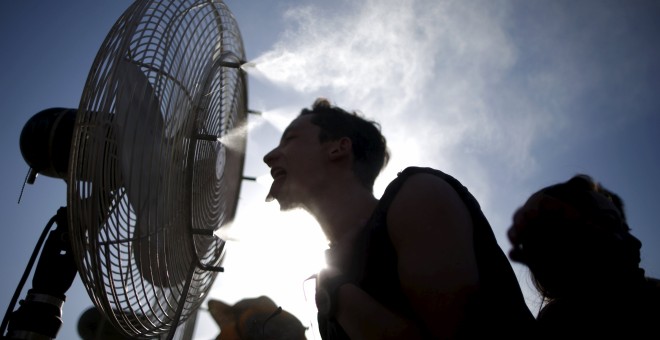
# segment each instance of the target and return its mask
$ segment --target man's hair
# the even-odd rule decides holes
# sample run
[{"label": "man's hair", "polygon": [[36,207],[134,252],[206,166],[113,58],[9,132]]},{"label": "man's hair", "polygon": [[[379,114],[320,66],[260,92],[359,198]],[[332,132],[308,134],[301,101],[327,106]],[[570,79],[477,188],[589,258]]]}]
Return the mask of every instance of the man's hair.
[{"label": "man's hair", "polygon": [[331,105],[326,98],[318,98],[313,104],[311,109],[303,108],[300,115],[311,115],[311,122],[320,127],[319,139],[321,143],[347,137],[351,140],[354,159],[352,170],[362,185],[371,190],[376,178],[389,159],[389,154],[385,138],[381,133],[379,124],[361,117],[357,112],[348,112],[336,106]]}]

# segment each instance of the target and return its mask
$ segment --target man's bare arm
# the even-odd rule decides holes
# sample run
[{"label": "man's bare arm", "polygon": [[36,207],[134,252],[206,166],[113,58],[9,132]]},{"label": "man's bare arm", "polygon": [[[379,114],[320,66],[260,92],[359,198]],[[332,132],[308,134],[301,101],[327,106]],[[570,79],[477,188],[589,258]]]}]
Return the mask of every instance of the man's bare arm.
[{"label": "man's bare arm", "polygon": [[466,315],[466,310],[469,300],[478,288],[478,273],[473,242],[473,230],[472,219],[466,206],[457,193],[445,180],[430,174],[418,174],[410,177],[402,187],[391,204],[387,219],[390,236],[397,252],[399,277],[405,294],[409,299],[415,311],[433,336],[442,339],[454,337],[460,323]]}]

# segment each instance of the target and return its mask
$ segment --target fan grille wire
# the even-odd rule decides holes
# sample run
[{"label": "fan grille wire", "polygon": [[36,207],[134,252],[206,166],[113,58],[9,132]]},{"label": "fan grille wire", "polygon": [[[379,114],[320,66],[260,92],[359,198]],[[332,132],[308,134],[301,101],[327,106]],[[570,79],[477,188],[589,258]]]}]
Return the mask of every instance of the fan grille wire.
[{"label": "fan grille wire", "polygon": [[245,124],[247,109],[247,86],[244,72],[237,68],[223,66],[224,60],[240,64],[245,58],[241,36],[233,15],[222,1],[136,1],[117,21],[100,49],[87,81],[81,101],[74,135],[69,178],[68,202],[72,245],[81,277],[92,300],[116,327],[131,336],[144,338],[175,331],[177,326],[193,315],[206,296],[216,276],[224,250],[224,241],[207,234],[233,221],[242,176],[246,137],[240,131]]}]

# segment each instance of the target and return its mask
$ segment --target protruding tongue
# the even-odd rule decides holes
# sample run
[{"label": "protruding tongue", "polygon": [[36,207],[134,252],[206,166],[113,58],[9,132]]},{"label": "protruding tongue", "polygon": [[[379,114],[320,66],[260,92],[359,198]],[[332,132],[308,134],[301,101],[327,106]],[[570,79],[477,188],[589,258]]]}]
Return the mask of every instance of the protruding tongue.
[{"label": "protruding tongue", "polygon": [[274,181],[271,185],[270,191],[269,192],[265,200],[267,202],[271,202],[274,200],[275,200],[274,192],[276,191],[276,185],[278,188],[280,184],[279,181]]}]

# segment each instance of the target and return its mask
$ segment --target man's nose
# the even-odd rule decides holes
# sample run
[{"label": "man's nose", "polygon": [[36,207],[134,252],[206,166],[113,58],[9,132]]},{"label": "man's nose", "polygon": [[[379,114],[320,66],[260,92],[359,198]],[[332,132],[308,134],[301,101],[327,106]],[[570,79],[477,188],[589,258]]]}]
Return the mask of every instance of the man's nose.
[{"label": "man's nose", "polygon": [[263,158],[264,163],[265,163],[270,167],[272,167],[272,163],[276,158],[277,147],[276,147],[265,155]]}]

